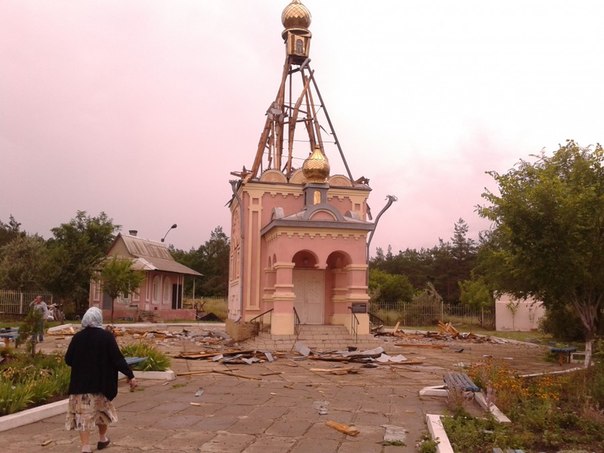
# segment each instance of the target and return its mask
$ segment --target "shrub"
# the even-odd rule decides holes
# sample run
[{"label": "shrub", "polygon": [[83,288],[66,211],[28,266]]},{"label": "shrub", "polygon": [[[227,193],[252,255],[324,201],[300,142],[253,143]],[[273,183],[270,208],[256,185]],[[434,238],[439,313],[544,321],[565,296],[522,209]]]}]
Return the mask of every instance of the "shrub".
[{"label": "shrub", "polygon": [[468,373],[476,384],[487,390],[487,394],[512,420],[512,425],[503,425],[493,424],[491,420],[477,419],[468,416],[461,411],[454,415],[443,420],[449,438],[456,451],[492,452],[493,448],[520,448],[531,451],[556,451],[570,447],[577,449],[584,448],[590,451],[604,451],[604,430],[602,430],[602,418],[598,419],[597,414],[601,413],[598,399],[604,389],[604,365],[598,363],[592,368],[565,375],[555,376],[547,375],[528,379],[519,377],[507,364],[492,361],[469,368]]},{"label": "shrub", "polygon": [[0,415],[6,415],[53,400],[59,397],[66,396],[68,388],[70,375],[70,369],[64,362],[62,356],[37,354],[33,356],[15,353],[8,355],[0,368]]},{"label": "shrub", "polygon": [[164,371],[168,369],[170,365],[170,359],[167,355],[151,345],[141,341],[139,342],[130,344],[122,347],[121,349],[124,356],[137,357],[144,357],[146,360],[131,367],[135,370],[142,371]]}]

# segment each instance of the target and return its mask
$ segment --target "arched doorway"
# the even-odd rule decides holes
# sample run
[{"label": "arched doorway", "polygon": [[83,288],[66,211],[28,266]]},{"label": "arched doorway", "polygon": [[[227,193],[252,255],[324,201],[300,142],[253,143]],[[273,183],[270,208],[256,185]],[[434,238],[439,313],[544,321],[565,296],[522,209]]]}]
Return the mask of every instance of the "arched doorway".
[{"label": "arched doorway", "polygon": [[293,284],[295,296],[294,304],[294,308],[299,318],[301,324],[324,324],[325,300],[325,273],[323,269],[318,269],[317,258],[312,252],[305,250],[296,253],[292,259],[294,263],[293,276]]}]

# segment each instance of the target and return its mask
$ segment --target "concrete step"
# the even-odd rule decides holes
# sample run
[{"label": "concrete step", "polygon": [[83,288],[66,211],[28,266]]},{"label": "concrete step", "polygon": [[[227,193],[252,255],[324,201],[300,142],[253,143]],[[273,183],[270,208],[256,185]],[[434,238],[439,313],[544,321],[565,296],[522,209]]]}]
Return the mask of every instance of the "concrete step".
[{"label": "concrete step", "polygon": [[257,336],[244,342],[242,346],[247,349],[256,349],[278,351],[291,351],[295,350],[295,343],[298,342],[303,344],[315,352],[346,350],[350,347],[354,347],[358,350],[363,350],[372,349],[382,345],[383,342],[372,335],[358,335],[356,338],[348,333],[347,329],[343,326],[339,325],[302,325],[297,336],[296,335],[274,336],[269,333],[262,332]]}]

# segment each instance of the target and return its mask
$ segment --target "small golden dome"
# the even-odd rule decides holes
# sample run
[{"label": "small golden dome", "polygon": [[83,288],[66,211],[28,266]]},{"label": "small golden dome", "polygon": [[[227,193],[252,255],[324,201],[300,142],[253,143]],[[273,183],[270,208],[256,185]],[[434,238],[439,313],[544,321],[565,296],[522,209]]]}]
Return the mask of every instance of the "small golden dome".
[{"label": "small golden dome", "polygon": [[317,146],[309,157],[305,160],[302,169],[303,173],[308,183],[325,183],[330,174],[330,166],[327,158],[319,147]]},{"label": "small golden dome", "polygon": [[290,4],[286,6],[282,13],[281,19],[282,23],[286,30],[289,29],[308,29],[311,23],[311,15],[309,10],[302,4],[300,0],[292,0]]}]

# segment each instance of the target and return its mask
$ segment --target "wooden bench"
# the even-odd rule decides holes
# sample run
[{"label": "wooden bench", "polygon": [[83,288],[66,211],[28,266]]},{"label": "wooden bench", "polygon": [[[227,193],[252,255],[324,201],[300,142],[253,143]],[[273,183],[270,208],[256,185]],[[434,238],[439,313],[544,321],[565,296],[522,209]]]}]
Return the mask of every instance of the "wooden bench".
[{"label": "wooden bench", "polygon": [[475,392],[479,392],[480,388],[474,383],[468,375],[464,373],[454,372],[448,372],[444,375],[443,379],[448,390],[456,389],[464,391]]},{"label": "wooden bench", "polygon": [[564,363],[570,363],[571,359],[571,354],[576,351],[576,347],[552,347],[549,351],[555,354],[558,354],[558,362],[560,366]]},{"label": "wooden bench", "polygon": [[19,334],[19,328],[3,328],[1,329],[0,330],[0,338],[3,339],[3,340],[5,344],[5,348],[9,346],[10,339],[14,341],[18,338]]}]

